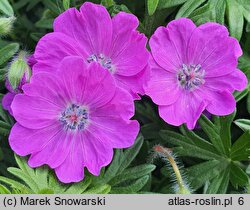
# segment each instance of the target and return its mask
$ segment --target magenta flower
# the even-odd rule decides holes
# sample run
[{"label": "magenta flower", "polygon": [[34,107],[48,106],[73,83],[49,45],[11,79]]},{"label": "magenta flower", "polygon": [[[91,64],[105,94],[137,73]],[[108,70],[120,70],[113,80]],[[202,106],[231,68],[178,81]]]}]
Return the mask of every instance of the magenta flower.
[{"label": "magenta flower", "polygon": [[57,69],[59,64],[64,57],[71,56],[79,56],[87,63],[92,63],[96,62],[101,64],[105,69],[109,71],[114,78],[118,86],[124,88],[132,94],[134,98],[138,98],[137,93],[144,94],[144,86],[148,77],[149,72],[147,67],[149,54],[146,48],[147,39],[144,35],[139,33],[136,29],[139,23],[138,19],[134,15],[121,12],[111,18],[105,7],[87,2],[82,5],[79,12],[76,8],[69,9],[57,17],[54,22],[54,32],[46,35],[39,41],[34,54],[37,63],[34,67],[34,73],[41,71],[53,72]]},{"label": "magenta flower", "polygon": [[9,140],[11,148],[19,155],[24,156],[31,154],[28,163],[31,167],[38,167],[44,164],[48,165],[54,169],[59,180],[65,183],[81,181],[84,176],[84,166],[94,175],[99,175],[101,167],[106,166],[111,162],[113,154],[113,148],[123,148],[131,146],[134,142],[139,130],[139,126],[138,122],[130,119],[134,113],[133,99],[129,93],[120,88],[116,87],[113,79],[109,72],[105,70],[98,64],[93,63],[87,67],[82,59],[77,57],[68,57],[63,60],[58,70],[58,75],[53,72],[41,72],[32,76],[30,83],[23,86],[24,94],[16,95],[12,104],[12,109],[17,122],[12,129],[10,135]]},{"label": "magenta flower", "polygon": [[150,96],[155,103],[159,105],[159,114],[167,123],[178,126],[186,122],[188,129],[193,129],[197,121],[201,114],[205,109],[212,114],[217,115],[227,115],[233,112],[236,106],[235,100],[232,94],[234,90],[242,90],[246,87],[247,81],[246,77],[241,71],[237,69],[237,58],[243,54],[237,40],[229,36],[228,31],[224,26],[214,23],[207,23],[196,27],[194,23],[190,20],[182,17],[181,19],[170,22],[167,27],[159,27],[151,38],[149,43],[152,51],[153,58],[150,62],[151,66],[151,78],[146,89],[146,94]]}]

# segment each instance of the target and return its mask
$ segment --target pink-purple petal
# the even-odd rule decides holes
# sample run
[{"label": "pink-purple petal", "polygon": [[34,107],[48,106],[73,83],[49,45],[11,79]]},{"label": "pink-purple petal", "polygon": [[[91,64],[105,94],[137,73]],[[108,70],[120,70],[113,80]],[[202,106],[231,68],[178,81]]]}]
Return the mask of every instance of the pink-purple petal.
[{"label": "pink-purple petal", "polygon": [[31,129],[24,127],[18,123],[17,123],[12,127],[9,138],[9,143],[11,147],[15,152],[16,153],[21,156],[25,156],[29,154],[37,152],[42,150],[45,145],[49,142],[51,138],[53,138],[60,129],[60,125],[52,125],[49,127],[42,129]]},{"label": "pink-purple petal", "polygon": [[16,95],[12,103],[11,108],[13,112],[13,114],[15,118],[21,125],[31,129],[39,129],[43,128],[48,127],[56,123],[58,118],[57,113],[59,113],[62,111],[62,107],[60,107],[56,104],[55,103],[50,101],[46,101],[40,98],[32,97],[20,94]]},{"label": "pink-purple petal", "polygon": [[51,168],[55,168],[62,164],[66,158],[70,150],[70,146],[73,140],[72,134],[70,133],[65,132],[65,131],[62,127],[49,141],[42,149],[41,151],[36,151],[38,152],[33,153],[29,159],[28,163],[30,167],[39,167],[45,164],[49,165]]},{"label": "pink-purple petal", "polygon": [[70,147],[70,152],[68,153],[66,158],[62,164],[56,168],[55,169],[56,174],[59,180],[64,183],[78,182],[82,180],[84,177],[84,170],[85,162],[84,155],[87,148],[82,147],[83,143],[86,139],[80,134],[76,134],[72,140],[73,141]]},{"label": "pink-purple petal", "polygon": [[199,118],[201,114],[205,109],[207,102],[193,93],[182,93],[182,94],[177,101],[173,104],[166,106],[159,106],[159,113],[162,118],[167,122],[172,125],[179,126],[184,123],[186,123],[188,128],[191,129],[195,128],[196,123]]},{"label": "pink-purple petal", "polygon": [[210,102],[206,108],[206,110],[212,114],[222,116],[231,114],[235,110],[236,106],[236,102],[233,95],[228,91],[214,92],[210,91],[206,91],[205,93],[210,99],[211,97]]},{"label": "pink-purple petal", "polygon": [[11,105],[13,101],[16,94],[14,93],[9,92],[3,96],[2,101],[2,105],[3,109],[7,110],[12,116],[13,114],[13,112],[11,108]]},{"label": "pink-purple petal", "polygon": [[33,67],[33,72],[36,73],[40,71],[55,72],[57,69],[60,63],[63,59],[64,58],[68,56],[75,56],[86,57],[86,55],[81,45],[80,45],[72,38],[62,33],[56,32],[52,33],[50,33],[41,38],[38,43],[35,50],[34,56],[37,61],[37,62]]},{"label": "pink-purple petal", "polygon": [[113,150],[109,142],[105,142],[104,139],[103,140],[101,136],[96,135],[96,133],[89,132],[85,132],[85,136],[84,134],[83,139],[82,145],[84,153],[84,162],[89,172],[96,176],[98,176],[100,173],[101,168],[108,165],[111,161],[113,156]]},{"label": "pink-purple petal", "polygon": [[[112,32],[112,25],[111,18],[108,12],[105,7],[101,5],[97,5],[92,3],[86,2],[81,6],[80,11],[83,18],[82,30],[85,30],[87,38],[88,38],[88,43],[90,43],[92,47],[92,53],[102,53],[106,55],[107,55],[110,49],[111,44]],[[81,36],[76,35],[76,37],[80,38]]]}]

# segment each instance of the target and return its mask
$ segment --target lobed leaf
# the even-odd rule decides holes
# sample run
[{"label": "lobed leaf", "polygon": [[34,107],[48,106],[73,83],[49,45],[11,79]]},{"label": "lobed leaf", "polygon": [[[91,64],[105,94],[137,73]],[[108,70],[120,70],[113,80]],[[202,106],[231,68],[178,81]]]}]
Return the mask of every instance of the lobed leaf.
[{"label": "lobed leaf", "polygon": [[1,0],[0,3],[0,11],[6,15],[9,16],[13,16],[14,14],[14,12],[8,0]]}]

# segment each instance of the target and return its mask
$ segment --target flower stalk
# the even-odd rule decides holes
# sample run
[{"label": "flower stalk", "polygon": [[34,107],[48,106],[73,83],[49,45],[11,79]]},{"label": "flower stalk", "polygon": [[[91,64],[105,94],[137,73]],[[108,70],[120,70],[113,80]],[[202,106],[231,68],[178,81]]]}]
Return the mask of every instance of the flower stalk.
[{"label": "flower stalk", "polygon": [[191,193],[182,177],[181,173],[177,164],[172,154],[172,153],[171,149],[162,147],[163,146],[157,145],[153,147],[153,150],[157,153],[162,157],[165,159],[167,159],[172,167],[176,177],[176,179],[178,186],[178,190],[176,190],[176,194],[191,194]]}]

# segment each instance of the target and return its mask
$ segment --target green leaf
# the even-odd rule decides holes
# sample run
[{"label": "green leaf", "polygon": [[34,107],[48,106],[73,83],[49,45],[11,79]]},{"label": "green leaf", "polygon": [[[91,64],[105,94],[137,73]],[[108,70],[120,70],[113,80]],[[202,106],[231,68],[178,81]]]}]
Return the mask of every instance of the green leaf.
[{"label": "green leaf", "polygon": [[181,17],[189,17],[190,14],[203,3],[207,0],[188,0],[179,10],[175,18],[176,19],[177,19]]},{"label": "green leaf", "polygon": [[38,193],[40,189],[39,188],[38,184],[32,179],[31,178],[28,174],[22,172],[20,169],[12,167],[9,167],[7,170],[12,174],[24,181],[28,186],[34,193]]},{"label": "green leaf", "polygon": [[14,12],[9,2],[7,1],[9,0],[1,0],[0,3],[0,11],[6,15],[9,16],[13,16],[14,14]]},{"label": "green leaf", "polygon": [[39,194],[54,194],[55,192],[51,189],[41,189],[43,190],[39,190],[38,193]]},{"label": "green leaf", "polygon": [[115,4],[114,0],[101,0],[101,4],[105,6],[107,8],[114,6]]},{"label": "green leaf", "polygon": [[4,111],[0,102],[0,119],[1,117],[4,121],[5,122],[10,124],[11,123],[10,118],[5,110]]},{"label": "green leaf", "polygon": [[72,0],[63,0],[63,6],[65,10],[69,9],[70,5],[70,1]]},{"label": "green leaf", "polygon": [[249,115],[250,113],[250,94],[248,94],[247,101],[247,108]]},{"label": "green leaf", "polygon": [[227,14],[229,26],[230,35],[234,37],[239,40],[240,40],[242,35],[244,23],[243,12],[241,8],[241,6],[237,1],[227,0],[226,0],[227,4]]},{"label": "green leaf", "polygon": [[235,188],[238,189],[239,186],[242,187],[246,186],[248,184],[249,180],[248,176],[247,175],[240,167],[233,162],[232,162],[231,166],[230,177],[230,181]]},{"label": "green leaf", "polygon": [[246,131],[244,132],[250,131],[250,120],[248,119],[237,119],[239,120],[235,120],[234,123],[238,126],[244,131]]},{"label": "green leaf", "polygon": [[202,186],[206,181],[211,180],[220,174],[224,169],[228,167],[229,163],[229,162],[224,161],[220,160],[211,160],[198,164],[197,164],[186,169],[186,172],[188,176],[188,180],[191,186],[194,190],[196,190]]},{"label": "green leaf", "polygon": [[235,112],[231,114],[226,116],[222,116],[218,119],[220,119],[220,138],[222,142],[223,148],[223,150],[227,156],[229,156],[231,148],[231,125],[236,114],[236,110]]},{"label": "green leaf", "polygon": [[142,164],[144,165],[135,166],[135,167],[124,170],[123,173],[117,176],[110,181],[109,184],[113,186],[123,182],[127,180],[130,180],[137,179],[146,175],[152,172],[155,168],[155,166],[151,164]]},{"label": "green leaf", "polygon": [[53,27],[53,23],[54,19],[50,18],[52,19],[42,19],[37,22],[36,22],[35,26],[39,28],[52,29]]},{"label": "green leaf", "polygon": [[6,187],[1,184],[0,185],[0,194],[11,194],[11,193]]},{"label": "green leaf", "polygon": [[22,192],[30,193],[31,194],[35,192],[32,191],[26,186],[14,180],[10,179],[6,177],[0,176],[0,181],[9,185],[14,189],[17,189],[21,191]]},{"label": "green leaf", "polygon": [[6,78],[7,72],[8,71],[4,68],[5,69],[0,69],[0,82],[4,82]]},{"label": "green leaf", "polygon": [[8,124],[0,120],[0,134],[1,134],[5,136],[7,136],[8,135],[11,128],[11,125]]},{"label": "green leaf", "polygon": [[[195,157],[206,160],[209,160],[217,158],[219,159],[221,158],[218,154],[216,150],[211,148],[211,144],[206,150],[206,145],[210,145],[208,144],[210,143],[206,144],[204,139],[203,142],[204,144],[201,146],[202,143],[198,146],[193,143],[195,140],[194,141],[175,132],[166,130],[167,131],[161,131],[160,133],[160,137],[161,135],[162,139],[174,145],[180,146],[182,147],[175,148],[175,152],[180,156],[186,156]],[[210,150],[208,149],[209,147],[210,149]]]},{"label": "green leaf", "polygon": [[44,33],[34,32],[36,33],[31,33],[30,36],[34,41],[39,41],[40,40],[43,35],[44,37]]},{"label": "green leaf", "polygon": [[26,9],[26,11],[29,11],[33,9],[36,5],[42,1],[43,0],[33,0],[31,1],[30,1]]},{"label": "green leaf", "polygon": [[149,176],[147,175],[145,176],[144,176],[131,183],[126,185],[127,186],[118,187],[114,187],[111,189],[111,193],[114,194],[126,194],[131,193],[129,194],[135,193],[141,190],[146,184],[149,179]]},{"label": "green leaf", "polygon": [[198,25],[208,22],[217,22],[221,24],[224,24],[224,18],[226,7],[225,1],[223,0],[212,1],[214,0],[210,1],[203,6],[197,9],[193,12],[191,13],[190,18]]},{"label": "green leaf", "polygon": [[250,96],[249,91],[249,87],[248,87],[242,91],[235,91],[233,95],[234,95],[236,102],[238,102],[248,95],[249,94]]},{"label": "green leaf", "polygon": [[163,9],[170,8],[176,6],[177,6],[186,2],[188,0],[159,0],[158,7],[158,9]]},{"label": "green leaf", "polygon": [[184,136],[188,137],[192,143],[193,144],[200,148],[204,148],[203,149],[211,152],[217,154],[219,154],[216,150],[214,146],[209,142],[201,137],[193,131],[190,130],[184,125],[180,127],[180,131],[182,132]]},{"label": "green leaf", "polygon": [[[48,169],[45,167],[41,167],[37,169],[38,171],[39,172],[35,173],[35,170],[29,167],[26,160],[28,159],[24,158],[19,157],[21,156],[16,155],[15,154],[15,159],[20,169],[17,170],[20,170],[20,174],[27,174],[27,177],[29,177],[29,181],[27,182],[32,182],[29,184],[35,187],[33,189],[31,186],[31,189],[35,191],[35,190],[40,189],[47,188],[48,186],[47,181]],[[25,182],[28,184],[30,183]]]},{"label": "green leaf", "polygon": [[247,131],[233,144],[231,152],[231,159],[235,161],[250,160],[250,131]]},{"label": "green leaf", "polygon": [[226,4],[224,0],[218,0],[215,5],[216,21],[217,22],[223,25],[224,25],[224,21],[225,23],[224,19],[226,8]]},{"label": "green leaf", "polygon": [[217,127],[203,114],[202,114],[198,121],[203,130],[209,138],[209,139],[217,150],[219,152],[222,154],[226,154],[226,152],[219,132]]},{"label": "green leaf", "polygon": [[53,2],[55,1],[47,0],[43,0],[42,3],[49,9],[54,13],[57,15],[60,15],[58,14],[62,13],[62,11],[60,7],[55,3]]},{"label": "green leaf", "polygon": [[83,194],[108,194],[110,192],[111,188],[111,186],[107,184],[106,185],[98,186],[92,188],[84,192]]},{"label": "green leaf", "polygon": [[19,47],[19,44],[15,43],[12,43],[7,45],[1,49],[0,50],[0,65],[4,64],[6,62],[11,58],[12,58],[14,54],[18,51]]},{"label": "green leaf", "polygon": [[159,1],[160,0],[147,0],[148,14],[151,16],[154,14],[157,8]]},{"label": "green leaf", "polygon": [[90,177],[85,177],[84,181],[77,183],[71,185],[64,193],[65,194],[80,194],[84,192],[90,185],[92,181]]},{"label": "green leaf", "polygon": [[116,173],[118,174],[122,173],[125,168],[127,168],[137,155],[138,154],[143,143],[143,136],[141,135],[139,135],[136,140],[133,146],[128,149],[126,149],[124,153],[123,154],[123,155],[118,172]]},{"label": "green leaf", "polygon": [[229,182],[230,169],[229,165],[225,170],[219,173],[216,177],[212,179],[205,193],[208,194],[225,194],[227,191],[228,186]]}]

